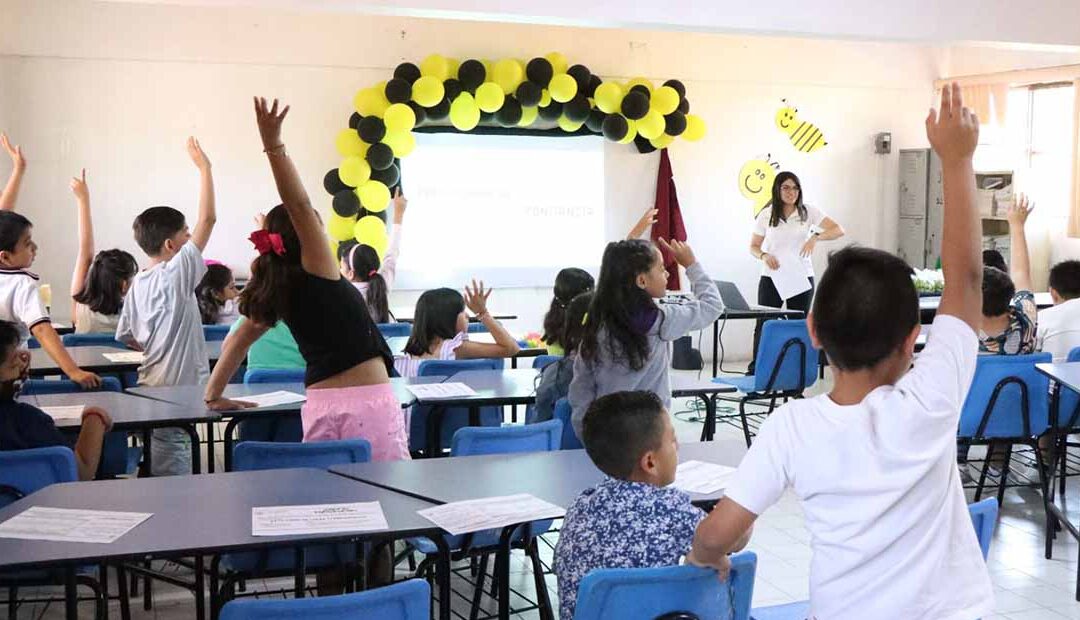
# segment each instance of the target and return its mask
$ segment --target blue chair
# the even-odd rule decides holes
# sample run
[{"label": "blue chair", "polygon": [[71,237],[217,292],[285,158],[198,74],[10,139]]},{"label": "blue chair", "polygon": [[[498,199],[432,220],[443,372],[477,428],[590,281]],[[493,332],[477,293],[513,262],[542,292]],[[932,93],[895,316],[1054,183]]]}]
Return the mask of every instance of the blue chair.
[{"label": "blue chair", "polygon": [[[371,448],[367,441],[358,439],[307,443],[278,443],[242,442],[233,449],[233,471],[262,470],[307,467],[326,469],[333,465],[366,462],[370,459]],[[212,561],[210,576],[211,608],[215,613],[222,604],[236,596],[235,586],[242,579],[291,575],[294,569],[295,552],[291,549],[271,549],[261,551],[232,553],[215,556]],[[304,547],[305,565],[308,571],[340,566],[350,568],[356,564],[359,550],[356,544],[325,544]],[[223,569],[224,573],[219,586],[218,581]]]},{"label": "blue chair", "polygon": [[264,369],[249,369],[246,372],[244,378],[244,384],[273,383],[304,383],[306,368]]},{"label": "blue chair", "polygon": [[520,426],[486,427],[467,427],[459,429],[454,435],[451,444],[451,455],[478,455],[527,452],[554,451],[559,449],[562,441],[563,425],[559,420],[555,419],[540,423]]},{"label": "blue chair", "polygon": [[557,401],[554,411],[554,419],[563,423],[561,450],[580,449],[585,448],[578,437],[572,424],[572,408],[567,398],[564,398]]},{"label": "blue chair", "polygon": [[411,335],[412,328],[412,324],[408,323],[378,323],[377,326],[384,338],[399,337],[407,337]]},{"label": "blue chair", "polygon": [[37,349],[41,348],[40,342],[36,338],[32,337],[28,339],[27,348],[30,349]]},{"label": "blue chair", "polygon": [[580,581],[574,616],[575,620],[604,620],[614,618],[622,620],[655,620],[659,618],[697,619],[728,618],[735,620],[748,620],[753,592],[757,558],[753,552],[742,552],[731,557],[731,570],[726,583],[720,581],[715,570],[684,565],[657,568],[601,569],[590,572]]},{"label": "blue chair", "polygon": [[[114,431],[106,434],[103,441],[101,458],[96,477],[109,478],[135,473],[142,454],[141,448],[130,446],[128,434],[122,431]],[[54,380],[32,379],[24,382],[21,391],[21,395],[69,394],[87,391],[71,380]],[[122,388],[118,377],[104,376],[100,388],[89,391],[121,392]]]},{"label": "blue chair", "polygon": [[126,349],[127,347],[121,342],[115,339],[114,334],[110,333],[87,333],[81,334],[72,333],[61,336],[62,343],[66,347],[93,346],[102,346]]},{"label": "blue chair", "polygon": [[[478,359],[474,360],[427,360],[421,363],[418,369],[418,376],[443,376],[450,377],[459,372],[471,370],[501,370],[503,366],[503,359]],[[443,411],[439,441],[439,453],[448,448],[454,433],[459,429],[468,426],[469,416],[468,407],[448,407]],[[412,407],[410,426],[410,450],[416,452],[427,450],[426,442],[428,435],[428,420],[434,406],[416,405]],[[499,426],[502,422],[502,411],[500,407],[479,407],[479,417],[481,426]]]},{"label": "blue chair", "polygon": [[[734,399],[717,397],[726,400],[736,400],[739,404],[739,415],[747,446],[751,445],[753,435],[747,416],[766,416],[774,410],[779,399],[801,398],[805,389],[816,383],[820,352],[814,348],[809,336],[805,320],[771,320],[764,323],[755,366],[755,374],[751,376],[719,377],[712,381],[736,387],[744,396]],[[761,414],[746,414],[746,404],[764,405],[768,401],[767,410]],[[712,429],[706,429],[708,437],[712,435]]]},{"label": "blue chair", "polygon": [[224,341],[230,330],[231,325],[203,325],[204,334],[204,338],[206,342]]},{"label": "blue chair", "polygon": [[220,620],[292,620],[298,618],[306,620],[340,620],[345,618],[391,620],[428,620],[430,616],[431,594],[429,585],[425,580],[414,579],[362,592],[333,596],[283,600],[253,600],[231,601],[221,609]]},{"label": "blue chair", "polygon": [[469,322],[467,328],[467,333],[487,333],[488,331],[487,327],[483,323],[477,322]]},{"label": "blue chair", "polygon": [[[243,420],[237,424],[237,437],[240,442],[301,442],[303,437],[302,421],[299,415],[290,415],[273,414],[263,417]],[[244,376],[244,384],[277,383],[304,383],[305,368],[289,368],[287,369],[248,369]]]},{"label": "blue chair", "polygon": [[[996,524],[999,508],[996,499],[990,498],[968,505],[969,511],[984,560],[987,558]],[[786,604],[752,609],[751,614],[751,620],[804,620],[808,617],[810,609],[809,601],[800,601]]]},{"label": "blue chair", "polygon": [[539,370],[542,370],[552,363],[556,362],[564,356],[556,355],[540,355],[533,358],[532,368]]}]

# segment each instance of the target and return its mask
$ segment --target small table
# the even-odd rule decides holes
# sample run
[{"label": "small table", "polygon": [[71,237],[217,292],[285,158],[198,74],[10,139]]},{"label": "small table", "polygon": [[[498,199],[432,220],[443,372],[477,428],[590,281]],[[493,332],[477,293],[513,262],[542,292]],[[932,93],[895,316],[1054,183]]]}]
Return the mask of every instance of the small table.
[{"label": "small table", "polygon": [[[121,373],[137,371],[142,361],[127,361],[113,362],[104,357],[105,354],[119,353],[130,351],[119,347],[99,346],[75,346],[65,348],[78,367],[85,371],[97,373]],[[36,377],[58,375],[64,372],[43,348],[30,350],[31,356],[30,375]],[[222,341],[206,342],[209,365],[213,366],[221,356]]]},{"label": "small table", "polygon": [[[926,324],[932,323],[936,315],[937,310],[941,300],[941,295],[932,295],[919,297],[920,315],[920,319],[921,323]],[[1049,292],[1035,292],[1034,297],[1037,308],[1041,310],[1053,306],[1053,300]]]},{"label": "small table", "polygon": [[[220,419],[219,414],[204,409],[197,410],[164,402],[158,402],[117,392],[74,392],[76,393],[30,395],[20,397],[20,400],[38,407],[71,406],[98,407],[108,412],[114,423],[113,430],[122,431],[138,431],[142,434],[144,468],[146,472],[151,472],[151,430],[158,428],[178,428],[187,433],[192,441],[192,468],[194,473],[201,473],[201,455],[199,437],[196,429],[198,423],[212,424]],[[56,421],[56,426],[62,430],[77,430],[81,425],[81,419],[61,419]],[[212,453],[213,445],[212,434],[208,442]]]},{"label": "small table", "polygon": [[[517,354],[508,358],[510,360],[512,370],[517,368],[517,360],[520,358],[530,358],[548,354],[548,349],[540,347],[526,347],[519,350]],[[395,356],[402,355],[409,338],[397,336],[385,339],[391,351]],[[467,335],[469,341],[493,344],[495,342],[493,337],[489,334],[481,333]]]},{"label": "small table", "polygon": [[761,320],[784,319],[798,319],[804,316],[803,312],[795,310],[789,310],[760,306],[753,306],[744,310],[725,309],[713,324],[712,355],[712,376],[717,377],[719,366],[718,346],[721,333],[720,328],[721,323],[730,320],[743,320],[748,319]]},{"label": "small table", "polygon": [[475,394],[455,397],[430,399],[418,398],[415,404],[432,406],[427,419],[425,449],[425,455],[430,458],[440,453],[440,440],[443,417],[447,408],[456,406],[467,407],[469,411],[469,426],[480,426],[479,408],[485,406],[502,406],[527,405],[535,402],[535,390],[539,370],[527,369],[495,370],[473,370],[459,372],[444,381],[448,383],[464,383],[474,390]]},{"label": "small table", "polygon": [[[391,315],[397,322],[406,323],[414,323],[413,313],[415,308],[398,308],[396,309],[391,309]],[[511,320],[516,320],[519,316],[512,314],[490,312],[489,314],[496,320],[500,321]],[[469,323],[479,323],[480,321],[474,317],[469,317]]]},{"label": "small table", "polygon": [[[43,489],[0,510],[0,523],[32,506],[154,513],[151,517],[110,545],[30,540],[0,539],[0,570],[62,566],[66,574],[66,608],[68,620],[77,619],[76,606],[75,571],[78,566],[137,560],[194,556],[196,617],[205,618],[203,555],[294,545],[297,551],[297,596],[302,596],[304,570],[302,544],[359,540],[390,540],[412,536],[429,537],[440,549],[438,576],[441,618],[449,618],[449,553],[440,530],[416,512],[429,507],[429,503],[315,469],[286,469],[227,473],[210,476],[180,476],[56,484]],[[252,536],[251,509],[258,506],[295,505],[356,502],[379,501],[390,528],[382,531],[263,537]]]},{"label": "small table", "polygon": [[705,380],[701,380],[681,375],[671,374],[670,380],[672,396],[676,398],[687,397],[699,398],[704,402],[706,409],[706,416],[700,439],[700,441],[713,441],[716,421],[716,394],[738,392],[736,387]]}]

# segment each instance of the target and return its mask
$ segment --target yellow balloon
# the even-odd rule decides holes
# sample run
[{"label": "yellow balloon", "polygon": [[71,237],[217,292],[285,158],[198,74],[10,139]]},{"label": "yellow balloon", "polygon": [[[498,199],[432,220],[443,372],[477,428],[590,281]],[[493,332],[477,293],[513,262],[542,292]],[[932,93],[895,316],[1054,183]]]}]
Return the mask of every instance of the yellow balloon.
[{"label": "yellow balloon", "polygon": [[480,119],[480,110],[472,95],[467,92],[463,92],[451,105],[450,114],[450,119],[453,126],[460,131],[469,131],[476,127]]},{"label": "yellow balloon", "polygon": [[445,91],[443,83],[440,79],[432,76],[423,76],[414,83],[412,89],[413,100],[422,107],[432,107],[438,104],[445,97]]},{"label": "yellow balloon", "polygon": [[357,220],[353,228],[354,237],[358,243],[370,246],[375,249],[381,260],[387,247],[388,239],[385,225],[380,218],[373,216],[366,216]]},{"label": "yellow balloon", "polygon": [[387,132],[407,132],[412,130],[416,122],[416,118],[415,113],[410,106],[403,103],[397,103],[389,106],[386,111],[383,118]]},{"label": "yellow balloon", "polygon": [[633,86],[638,85],[644,85],[648,89],[651,95],[654,89],[652,82],[646,78],[642,77],[637,77],[628,81],[626,85],[626,92],[628,92]]},{"label": "yellow balloon", "polygon": [[367,162],[361,156],[348,156],[342,160],[338,168],[340,180],[348,186],[353,187],[358,187],[369,179],[371,170]]},{"label": "yellow balloon", "polygon": [[654,147],[659,149],[667,148],[673,141],[675,138],[667,134],[662,134],[658,137],[650,140],[650,144]]},{"label": "yellow balloon", "polygon": [[[327,230],[330,237],[337,241],[345,241],[354,238],[354,228],[356,221],[356,217],[341,217],[332,211],[327,221]],[[336,254],[336,242],[332,244]]]},{"label": "yellow balloon", "polygon": [[493,74],[490,80],[499,86],[504,94],[512,94],[524,78],[524,72],[518,61],[514,59],[503,59],[494,64],[493,70]]},{"label": "yellow balloon", "polygon": [[460,60],[452,58],[447,58],[448,68],[448,78],[457,78],[458,72],[460,65]]},{"label": "yellow balloon", "polygon": [[616,113],[620,111],[621,102],[624,95],[622,88],[618,83],[610,81],[604,81],[597,88],[594,95],[597,107],[603,112],[607,114]]},{"label": "yellow balloon", "polygon": [[475,102],[481,111],[491,113],[495,112],[501,108],[505,99],[505,95],[503,89],[497,84],[493,82],[485,82],[478,87],[475,94]]},{"label": "yellow balloon", "polygon": [[524,127],[532,125],[538,119],[538,107],[522,107],[522,117],[518,124],[519,126]]},{"label": "yellow balloon", "polygon": [[383,138],[382,142],[390,146],[393,151],[395,157],[400,158],[406,157],[415,149],[416,143],[415,135],[408,131],[403,132],[387,133]]},{"label": "yellow balloon", "polygon": [[386,185],[379,181],[375,180],[369,180],[358,188],[356,193],[360,199],[362,205],[368,212],[380,212],[386,209],[391,199],[389,190]]},{"label": "yellow balloon", "polygon": [[669,86],[663,86],[652,92],[650,103],[651,109],[656,111],[662,115],[668,115],[675,111],[679,105],[680,99],[678,92],[673,88]]},{"label": "yellow balloon", "polygon": [[568,61],[564,55],[558,52],[552,52],[545,55],[545,57],[552,65],[554,74],[561,74],[566,72],[569,66]]},{"label": "yellow balloon", "polygon": [[352,129],[341,129],[338,133],[335,139],[335,145],[340,155],[345,156],[362,155],[364,151],[364,143],[359,137],[356,131]]},{"label": "yellow balloon", "polygon": [[655,110],[650,110],[645,116],[637,121],[637,132],[643,137],[650,140],[654,139],[662,135],[665,129],[665,120],[663,116]]},{"label": "yellow balloon", "polygon": [[364,116],[381,116],[383,111],[390,104],[385,98],[382,88],[375,87],[371,87],[360,90],[354,98],[354,107],[358,113]]},{"label": "yellow balloon", "polygon": [[424,59],[420,65],[421,75],[434,77],[441,82],[447,79],[450,73],[450,64],[448,59],[438,54],[432,54]]},{"label": "yellow balloon", "polygon": [[560,128],[567,132],[575,132],[579,130],[584,123],[582,122],[576,122],[569,119],[565,116],[560,116],[558,120],[558,124]]},{"label": "yellow balloon", "polygon": [[574,98],[577,93],[577,83],[572,76],[564,73],[554,75],[549,85],[549,89],[552,99],[561,103],[565,103]]},{"label": "yellow balloon", "polygon": [[700,140],[704,137],[706,130],[705,123],[699,116],[692,114],[686,114],[686,128],[681,135],[684,139],[693,142]]},{"label": "yellow balloon", "polygon": [[636,128],[637,122],[631,119],[627,119],[628,126],[628,130],[626,136],[617,143],[622,144],[627,144],[632,143],[637,134]]},{"label": "yellow balloon", "polygon": [[542,89],[542,94],[541,99],[539,103],[539,107],[546,107],[551,104],[552,99],[551,95],[548,89]]}]

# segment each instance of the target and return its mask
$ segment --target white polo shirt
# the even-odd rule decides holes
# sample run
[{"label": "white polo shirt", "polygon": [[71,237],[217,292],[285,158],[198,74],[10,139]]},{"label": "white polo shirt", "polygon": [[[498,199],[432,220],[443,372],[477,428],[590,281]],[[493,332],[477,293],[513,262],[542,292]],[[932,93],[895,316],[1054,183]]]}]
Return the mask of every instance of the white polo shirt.
[{"label": "white polo shirt", "polygon": [[[818,230],[827,217],[820,209],[806,204],[806,219],[801,218],[796,210],[787,220],[781,219],[775,227],[770,226],[771,207],[764,208],[755,219],[754,234],[764,237],[762,250],[775,256],[789,254],[797,256],[813,231]],[[814,277],[812,260],[810,256],[801,258],[808,277]],[[769,275],[769,269],[762,262],[761,275],[765,276]]]},{"label": "white polo shirt", "polygon": [[1052,353],[1054,362],[1065,362],[1069,353],[1073,348],[1080,347],[1080,297],[1062,303],[1038,312],[1037,329],[1037,350]]},{"label": "white polo shirt", "polygon": [[38,275],[24,269],[0,269],[0,319],[14,323],[20,335],[20,347],[25,347],[31,335],[30,331],[35,325],[51,320],[40,296],[40,284]]}]

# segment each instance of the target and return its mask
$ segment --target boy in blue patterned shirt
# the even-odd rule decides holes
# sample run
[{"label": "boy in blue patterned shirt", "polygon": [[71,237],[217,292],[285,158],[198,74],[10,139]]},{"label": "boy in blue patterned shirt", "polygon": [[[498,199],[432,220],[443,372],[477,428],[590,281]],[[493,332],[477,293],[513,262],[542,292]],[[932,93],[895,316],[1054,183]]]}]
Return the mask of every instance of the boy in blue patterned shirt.
[{"label": "boy in blue patterned shirt", "polygon": [[674,565],[689,551],[696,527],[706,513],[692,505],[686,493],[669,486],[674,480],[678,462],[676,437],[668,414],[657,395],[646,391],[612,393],[597,399],[589,407],[583,420],[583,442],[593,463],[609,477],[595,487],[584,491],[567,511],[556,548],[554,569],[558,579],[561,619],[573,619],[580,580],[595,569],[660,567]]}]

